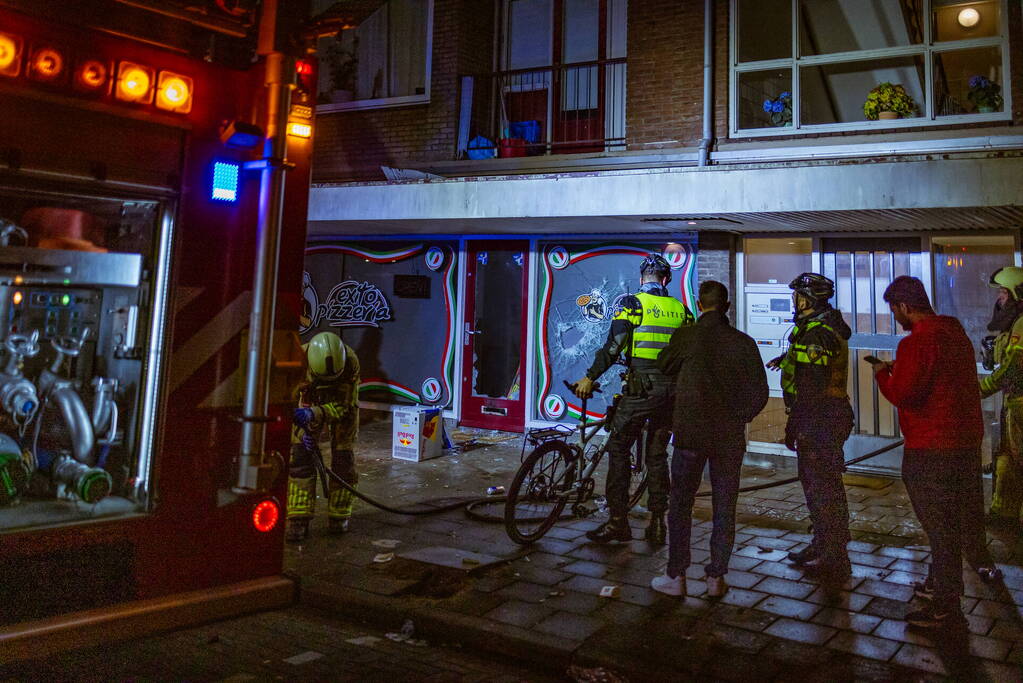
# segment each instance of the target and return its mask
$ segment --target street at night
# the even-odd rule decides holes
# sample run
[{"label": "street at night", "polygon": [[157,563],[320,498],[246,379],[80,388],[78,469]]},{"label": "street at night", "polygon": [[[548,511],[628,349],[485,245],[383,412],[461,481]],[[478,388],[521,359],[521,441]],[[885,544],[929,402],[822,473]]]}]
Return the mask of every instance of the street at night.
[{"label": "street at night", "polygon": [[1023,681],[1023,134],[1023,3],[1014,0],[15,0],[0,4],[0,681],[246,680],[575,681]]}]

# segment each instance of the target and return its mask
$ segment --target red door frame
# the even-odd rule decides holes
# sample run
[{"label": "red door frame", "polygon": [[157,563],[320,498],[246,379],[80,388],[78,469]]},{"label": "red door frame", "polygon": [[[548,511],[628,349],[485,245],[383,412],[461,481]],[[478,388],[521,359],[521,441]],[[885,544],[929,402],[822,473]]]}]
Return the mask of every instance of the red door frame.
[{"label": "red door frame", "polygon": [[[465,303],[461,326],[461,339],[463,344],[461,398],[459,425],[516,432],[523,432],[525,427],[526,381],[525,371],[528,312],[529,260],[529,240],[476,240],[467,242],[465,251],[466,265]],[[519,347],[520,358],[519,371],[519,392],[517,400],[473,396],[472,387],[474,351],[476,315],[475,286],[476,279],[477,257],[479,252],[497,248],[514,249],[520,246],[523,257],[520,295],[522,300]]]}]

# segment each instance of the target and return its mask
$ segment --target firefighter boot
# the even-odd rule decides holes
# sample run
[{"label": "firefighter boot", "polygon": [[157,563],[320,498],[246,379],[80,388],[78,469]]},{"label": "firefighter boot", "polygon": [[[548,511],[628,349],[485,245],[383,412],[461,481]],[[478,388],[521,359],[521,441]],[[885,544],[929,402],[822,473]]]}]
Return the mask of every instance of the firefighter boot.
[{"label": "firefighter boot", "polygon": [[354,498],[354,494],[347,489],[343,488],[338,488],[330,491],[328,501],[328,529],[330,533],[339,534],[347,532],[349,527],[349,520],[352,513]]},{"label": "firefighter boot", "polygon": [[664,514],[662,513],[653,512],[651,518],[650,522],[645,531],[644,538],[652,545],[663,546],[666,541],[667,529]]},{"label": "firefighter boot", "polygon": [[627,519],[612,517],[609,521],[592,530],[586,532],[586,537],[592,541],[597,543],[604,544],[613,541],[628,542],[632,540],[632,534]]}]

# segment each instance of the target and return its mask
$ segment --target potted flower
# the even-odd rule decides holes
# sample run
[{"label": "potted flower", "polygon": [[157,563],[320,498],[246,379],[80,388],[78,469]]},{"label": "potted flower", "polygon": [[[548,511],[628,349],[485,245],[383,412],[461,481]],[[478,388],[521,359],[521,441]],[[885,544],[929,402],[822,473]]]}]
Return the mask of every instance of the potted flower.
[{"label": "potted flower", "polygon": [[975,106],[977,112],[984,113],[990,113],[998,110],[1002,107],[1003,99],[1000,93],[1001,88],[1000,85],[981,75],[974,75],[969,80],[969,89],[967,97]]},{"label": "potted flower", "polygon": [[863,107],[865,117],[869,120],[888,120],[916,115],[917,107],[912,98],[901,84],[893,84],[889,82],[882,82],[870,91]]},{"label": "potted flower", "polygon": [[771,121],[774,126],[792,126],[792,118],[791,93],[787,91],[781,93],[776,97],[772,99],[765,99],[763,106],[763,110],[768,113]]}]

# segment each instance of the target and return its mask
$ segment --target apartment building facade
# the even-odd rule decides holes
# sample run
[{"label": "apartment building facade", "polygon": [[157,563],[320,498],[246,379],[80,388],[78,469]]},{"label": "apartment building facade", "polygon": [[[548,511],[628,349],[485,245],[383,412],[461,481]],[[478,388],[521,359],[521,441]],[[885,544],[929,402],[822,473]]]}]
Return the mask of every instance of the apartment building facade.
[{"label": "apartment building facade", "polygon": [[[837,281],[836,302],[854,331],[850,392],[857,418],[850,456],[899,438],[895,412],[874,387],[863,355],[891,356],[902,334],[880,298],[886,284],[902,273],[922,277],[939,311],[960,317],[979,349],[993,301],[986,280],[997,267],[1020,263],[1019,225],[1023,215],[1023,8],[1017,0],[877,0],[373,0],[322,7],[348,28],[321,39],[321,103],[317,108],[307,261],[305,330],[339,329],[363,360],[366,404],[388,406],[416,403],[437,406],[465,424],[512,430],[575,419],[581,408],[562,383],[581,377],[604,338],[619,297],[635,289],[640,255],[664,250],[676,271],[671,291],[692,307],[694,290],[701,279],[720,279],[733,291],[735,324],[757,339],[765,360],[783,351],[790,322],[787,282],[799,272],[817,269]],[[774,378],[772,401],[750,428],[751,450],[782,454],[780,388]],[[899,471],[897,451],[873,463],[881,471]],[[992,424],[999,406],[984,405]]]}]

